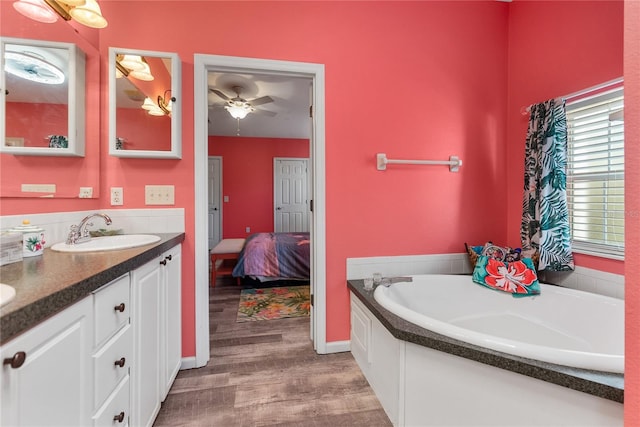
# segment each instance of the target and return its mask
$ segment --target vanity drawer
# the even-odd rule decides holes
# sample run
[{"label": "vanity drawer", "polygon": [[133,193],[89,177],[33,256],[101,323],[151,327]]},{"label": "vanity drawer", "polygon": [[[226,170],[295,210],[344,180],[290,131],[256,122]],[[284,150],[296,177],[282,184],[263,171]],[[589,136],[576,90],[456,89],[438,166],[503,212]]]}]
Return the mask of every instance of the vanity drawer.
[{"label": "vanity drawer", "polygon": [[117,386],[113,393],[109,397],[105,403],[95,414],[93,418],[93,423],[94,427],[109,427],[120,426],[125,427],[129,425],[130,411],[130,377],[127,375]]},{"label": "vanity drawer", "polygon": [[94,354],[94,381],[95,386],[94,403],[94,408],[99,407],[122,379],[129,374],[132,357],[132,329],[130,325],[126,325],[110,340]]},{"label": "vanity drawer", "polygon": [[95,331],[95,338],[94,345],[98,346],[106,340],[124,325],[129,322],[130,310],[130,276],[127,274],[100,288],[94,295]]}]

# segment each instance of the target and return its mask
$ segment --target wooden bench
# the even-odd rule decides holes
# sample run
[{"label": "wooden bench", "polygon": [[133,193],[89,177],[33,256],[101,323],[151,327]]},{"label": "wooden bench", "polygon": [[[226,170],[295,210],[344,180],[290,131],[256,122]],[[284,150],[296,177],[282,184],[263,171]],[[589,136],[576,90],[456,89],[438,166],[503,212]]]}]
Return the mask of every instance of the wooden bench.
[{"label": "wooden bench", "polygon": [[[223,239],[210,251],[211,263],[211,287],[215,286],[216,279],[217,275],[230,275],[232,272],[241,250],[244,244],[245,240],[244,238],[236,238],[232,239]],[[217,266],[217,260],[221,260],[220,266]],[[239,277],[237,282],[240,283]]]}]

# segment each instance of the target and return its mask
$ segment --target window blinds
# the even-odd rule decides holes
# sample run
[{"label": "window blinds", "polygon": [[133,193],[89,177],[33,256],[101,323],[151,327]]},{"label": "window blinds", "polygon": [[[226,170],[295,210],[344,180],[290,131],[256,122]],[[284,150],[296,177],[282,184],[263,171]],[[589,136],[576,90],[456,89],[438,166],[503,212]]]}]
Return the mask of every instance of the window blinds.
[{"label": "window blinds", "polygon": [[624,103],[622,86],[618,88],[583,98],[566,104],[568,137],[567,192],[573,244],[576,251],[621,258],[624,251],[624,123],[609,116],[623,109]]}]

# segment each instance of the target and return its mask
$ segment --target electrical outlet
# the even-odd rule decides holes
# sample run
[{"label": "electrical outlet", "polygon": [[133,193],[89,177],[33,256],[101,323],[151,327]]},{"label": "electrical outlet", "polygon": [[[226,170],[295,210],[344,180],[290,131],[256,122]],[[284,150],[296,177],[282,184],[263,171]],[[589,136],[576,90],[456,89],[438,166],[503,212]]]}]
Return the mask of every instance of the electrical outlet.
[{"label": "electrical outlet", "polygon": [[121,187],[111,187],[111,205],[114,206],[118,206],[123,205],[123,188]]},{"label": "electrical outlet", "polygon": [[246,233],[250,233],[251,232],[251,228],[250,227],[246,227],[245,229]]},{"label": "electrical outlet", "polygon": [[145,205],[175,205],[175,187],[172,185],[145,185]]},{"label": "electrical outlet", "polygon": [[91,198],[93,195],[93,188],[91,187],[80,187],[79,196],[79,198]]}]

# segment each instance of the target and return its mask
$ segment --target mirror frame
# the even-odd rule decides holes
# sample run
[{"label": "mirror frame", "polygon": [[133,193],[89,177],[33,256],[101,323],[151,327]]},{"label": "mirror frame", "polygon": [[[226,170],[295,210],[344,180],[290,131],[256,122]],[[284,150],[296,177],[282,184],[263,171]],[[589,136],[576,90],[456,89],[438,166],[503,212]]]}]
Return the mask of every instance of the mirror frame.
[{"label": "mirror frame", "polygon": [[[129,158],[179,159],[182,159],[182,147],[181,138],[182,134],[181,125],[182,102],[181,95],[181,64],[180,59],[177,53],[139,50],[113,47],[109,47],[109,54],[108,64],[109,74],[109,154],[116,157]],[[141,150],[128,150],[116,149],[116,140],[117,136],[116,129],[116,54],[130,54],[150,57],[167,58],[171,58],[171,95],[177,99],[172,105],[171,118],[171,148],[169,151]]]},{"label": "mirror frame", "polygon": [[0,37],[0,87],[5,88],[5,48],[7,44],[31,46],[49,48],[67,49],[69,51],[68,92],[68,148],[32,147],[22,147],[6,146],[6,89],[0,90],[0,153],[30,156],[53,156],[84,157],[85,153],[85,98],[84,94],[85,82],[85,53],[72,43],[5,37]]}]

